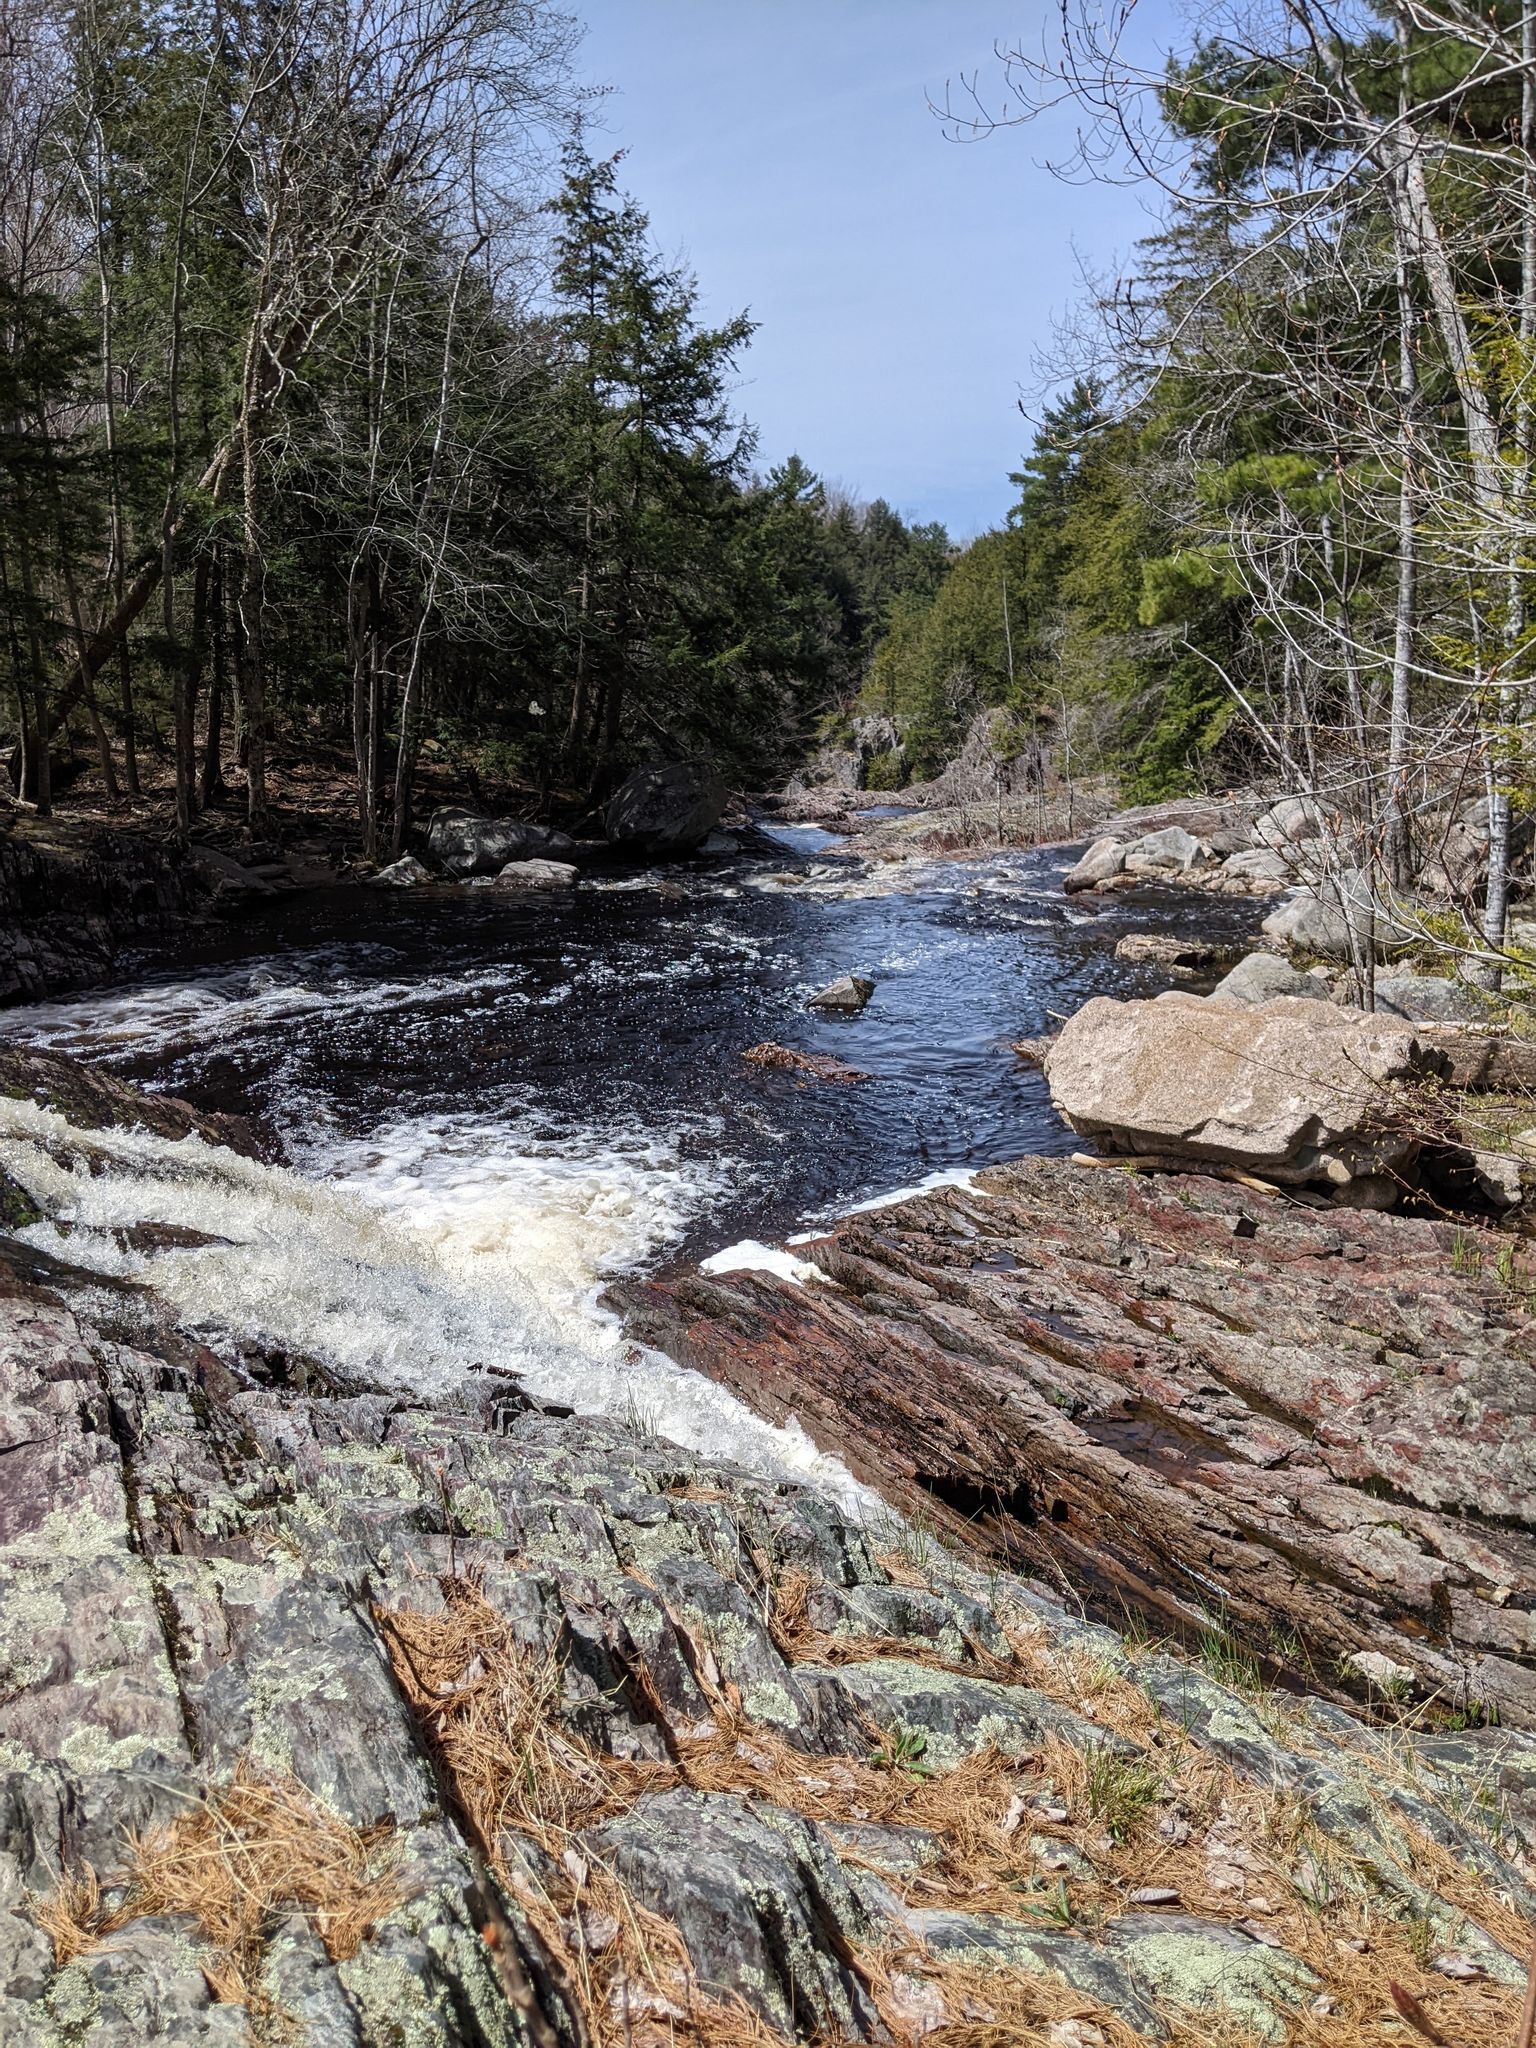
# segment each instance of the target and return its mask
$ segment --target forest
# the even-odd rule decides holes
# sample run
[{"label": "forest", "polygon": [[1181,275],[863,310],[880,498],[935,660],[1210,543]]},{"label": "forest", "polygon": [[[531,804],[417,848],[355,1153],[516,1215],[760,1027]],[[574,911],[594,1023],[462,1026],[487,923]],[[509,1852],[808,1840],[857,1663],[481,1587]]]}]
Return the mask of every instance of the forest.
[{"label": "forest", "polygon": [[212,0],[2,0],[0,74],[14,82],[0,116],[0,582],[9,741],[19,793],[41,809],[84,767],[108,804],[173,784],[177,826],[221,802],[265,823],[274,749],[329,749],[351,769],[362,853],[384,858],[405,841],[421,762],[575,802],[601,797],[627,764],[650,753],[710,753],[739,780],[761,783],[793,761],[826,708],[854,687],[893,596],[935,589],[949,556],[944,532],[834,494],[797,458],[763,472],[731,394],[752,321],[703,322],[694,278],[661,258],[616,160],[592,154],[571,73],[576,24],[538,0],[341,0],[253,6]]},{"label": "forest", "polygon": [[1472,805],[1490,848],[1476,931],[1453,938],[1475,971],[1496,967],[1533,801],[1533,457],[1536,453],[1536,19],[1506,3],[1480,9],[1445,0],[1334,9],[1306,0],[1215,9],[1173,60],[1144,54],[1135,9],[1072,4],[1050,50],[1003,52],[1001,87],[979,80],[940,109],[957,134],[996,134],[1066,102],[1079,118],[1078,153],[1061,174],[1123,178],[1158,196],[1163,220],[1129,266],[1093,291],[1074,329],[1076,379],[1045,410],[1010,522],[964,552],[932,602],[902,598],[865,681],[865,699],[899,715],[915,775],[932,772],[978,707],[1075,736],[1078,755],[1113,767],[1131,797],[1264,781],[1322,803],[1381,903],[1422,870],[1426,821]]},{"label": "forest", "polygon": [[1343,805],[1388,884],[1409,879],[1419,812],[1478,797],[1494,844],[1483,937],[1496,947],[1530,800],[1531,582],[1536,446],[1536,27],[1510,6],[1431,0],[1337,12],[1308,0],[1210,14],[1174,59],[1141,56],[1136,12],[1074,5],[1043,55],[1016,49],[934,113],[953,135],[1005,131],[1066,100],[1079,116],[1079,174],[1133,178],[1161,197],[1162,225],[1082,306],[1022,461],[1010,520],[963,548],[883,504],[852,504],[797,457],[765,470],[733,399],[752,319],[707,324],[693,276],[662,258],[620,161],[593,153],[572,68],[577,26],[539,0],[350,0],[252,7],[215,0],[2,0],[0,66],[21,85],[0,115],[1,593],[10,746],[21,793],[41,808],[85,762],[109,801],[164,776],[183,832],[202,805],[234,802],[261,824],[273,746],[333,749],[354,780],[361,851],[380,859],[405,843],[422,761],[525,787],[544,804],[598,801],[632,762],[661,754],[709,754],[742,786],[765,786],[857,708],[890,714],[901,740],[877,780],[896,787],[940,770],[980,712],[1114,774],[1132,798],[1263,779]]}]

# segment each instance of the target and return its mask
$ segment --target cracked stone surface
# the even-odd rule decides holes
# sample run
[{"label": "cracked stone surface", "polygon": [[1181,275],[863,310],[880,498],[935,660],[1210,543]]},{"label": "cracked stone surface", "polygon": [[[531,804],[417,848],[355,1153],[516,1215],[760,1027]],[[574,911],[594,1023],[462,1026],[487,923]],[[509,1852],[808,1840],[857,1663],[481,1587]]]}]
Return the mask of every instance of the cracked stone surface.
[{"label": "cracked stone surface", "polygon": [[[1251,1887],[1369,1883],[1374,1909],[1426,1927],[1508,1985],[1524,1973],[1503,1923],[1485,1928],[1412,1863],[1410,1825],[1527,1916],[1536,1832],[1536,1740],[1506,1726],[1409,1738],[1324,1701],[1247,1696],[1173,1651],[1130,1647],[1035,1580],[897,1523],[865,1529],[818,1494],[691,1454],[617,1421],[542,1413],[510,1380],[474,1373],[434,1407],[354,1386],[271,1384],[128,1291],[0,1235],[0,2039],[27,2048],[125,2048],[143,2041],[265,2048],[271,2010],[309,2048],[575,2048],[585,2038],[545,1931],[471,1836],[396,1684],[377,1613],[439,1611],[444,1579],[469,1580],[527,1650],[563,1659],[559,1715],[568,1731],[616,1757],[661,1764],[711,1729],[722,1696],[824,1781],[903,1729],[922,1735],[922,1771],[939,1774],[984,1750],[1018,1759],[1020,1871],[1035,1871],[1059,1789],[1030,1773],[1034,1749],[1156,1765],[1162,1729],[1249,1784],[1305,1803],[1306,1845],[1287,1863],[1233,1835],[1207,1853],[1256,1858]],[[1083,1828],[1062,1876],[1099,1902],[1055,1927],[1025,1911],[960,1910],[942,1899],[951,1851],[934,1827],[808,1818],[750,1775],[743,1790],[649,1789],[582,1837],[582,1849],[676,1927],[700,1985],[727,1987],[786,2039],[885,2039],[866,1958],[888,1953],[1060,1981],[1159,2039],[1179,2010],[1221,2013],[1259,2038],[1278,2038],[1310,1983],[1304,1961],[1243,1931],[1254,1904],[1235,1892],[1229,1914],[1138,1911]],[[129,1835],[164,1827],[242,1764],[292,1776],[345,1821],[393,1831],[403,1894],[350,1959],[335,1962],[303,1913],[285,1910],[267,1930],[258,1972],[263,2008],[219,2002],[204,1932],[187,1916],[138,1917],[61,1967],[35,1913],[62,1875],[93,1868],[110,1887]],[[803,1584],[812,1647],[797,1651],[773,1621],[775,1589],[791,1574]],[[1115,1733],[1096,1702],[1110,1683],[1133,1690],[1144,1732]],[[497,1847],[507,1870],[548,1875],[544,1849],[513,1831]],[[1022,1619],[1059,1685],[1024,1667],[1001,1682]]]}]

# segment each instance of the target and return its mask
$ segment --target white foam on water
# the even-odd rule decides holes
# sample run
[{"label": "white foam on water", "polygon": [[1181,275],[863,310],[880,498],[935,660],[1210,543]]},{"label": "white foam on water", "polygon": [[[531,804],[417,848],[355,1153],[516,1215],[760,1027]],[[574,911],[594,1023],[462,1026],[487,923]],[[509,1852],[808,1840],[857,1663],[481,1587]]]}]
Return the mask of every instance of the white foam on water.
[{"label": "white foam on water", "polygon": [[218,1045],[294,1021],[323,1014],[329,1019],[378,1010],[401,1012],[438,1002],[447,990],[464,997],[497,990],[514,1003],[528,1000],[515,989],[519,971],[500,966],[446,976],[420,975],[401,980],[357,977],[358,954],[294,956],[281,961],[251,963],[183,983],[167,982],[39,1004],[0,1014],[0,1038],[80,1055],[123,1053],[172,1054]]},{"label": "white foam on water", "polygon": [[847,1216],[870,1213],[892,1206],[937,1189],[950,1186],[967,1189],[985,1199],[985,1191],[975,1187],[975,1179],[978,1168],[952,1167],[932,1172],[918,1183],[874,1196],[836,1211],[836,1215]]},{"label": "white foam on water", "polygon": [[[314,1357],[352,1384],[432,1399],[478,1368],[514,1373],[534,1397],[628,1420],[710,1458],[729,1458],[770,1476],[811,1482],[855,1507],[867,1498],[842,1465],[820,1453],[796,1423],[774,1429],[715,1383],[623,1338],[617,1319],[593,1310],[601,1278],[665,1242],[718,1187],[727,1166],[688,1163],[665,1136],[571,1131],[519,1153],[515,1127],[476,1135],[468,1119],[426,1118],[389,1125],[366,1140],[316,1141],[303,1171],[265,1166],[194,1138],[174,1143],[137,1130],[81,1133],[38,1103],[0,1098],[0,1162],[50,1217],[20,1234],[74,1266],[149,1285],[188,1330],[235,1335]],[[182,1249],[126,1249],[112,1234],[146,1222],[178,1225],[224,1241]]]},{"label": "white foam on water", "polygon": [[700,1270],[705,1273],[722,1274],[739,1271],[765,1271],[792,1283],[825,1282],[826,1276],[812,1263],[795,1257],[786,1249],[769,1246],[757,1240],[747,1239],[712,1254],[700,1261]]}]

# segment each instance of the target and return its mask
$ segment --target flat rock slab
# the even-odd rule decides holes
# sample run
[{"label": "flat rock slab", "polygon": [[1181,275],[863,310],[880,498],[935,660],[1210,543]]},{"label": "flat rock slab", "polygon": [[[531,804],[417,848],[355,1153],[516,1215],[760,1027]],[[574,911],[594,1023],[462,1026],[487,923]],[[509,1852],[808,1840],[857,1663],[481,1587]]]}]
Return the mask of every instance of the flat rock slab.
[{"label": "flat rock slab", "polygon": [[979,1550],[1101,1599],[1197,1627],[1213,1612],[1266,1651],[1294,1636],[1307,1684],[1340,1693],[1352,1651],[1383,1650],[1443,1698],[1495,1707],[1508,1725],[1536,1726],[1536,1333],[1521,1298],[1456,1254],[1459,1232],[1448,1223],[1298,1208],[1285,1199],[1190,1175],[1148,1177],[1036,1158],[980,1174],[974,1189],[944,1189],[844,1222],[799,1252],[838,1285],[797,1286],[760,1271],[627,1282],[615,1290],[636,1334],[718,1379],[775,1422],[795,1414],[818,1443],[902,1506]]}]

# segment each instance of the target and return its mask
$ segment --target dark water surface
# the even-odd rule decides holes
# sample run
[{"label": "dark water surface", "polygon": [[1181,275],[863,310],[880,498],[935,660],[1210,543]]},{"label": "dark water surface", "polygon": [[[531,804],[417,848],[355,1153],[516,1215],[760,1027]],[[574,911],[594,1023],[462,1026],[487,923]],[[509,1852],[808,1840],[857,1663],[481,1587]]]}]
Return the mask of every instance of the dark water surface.
[{"label": "dark water surface", "polygon": [[[1040,1034],[1095,993],[1153,993],[1167,979],[1114,961],[1115,939],[1134,929],[1192,930],[1236,941],[1257,924],[1255,905],[1151,889],[1101,900],[1066,899],[1059,880],[1075,855],[1065,849],[867,868],[817,828],[788,829],[784,870],[765,860],[583,883],[571,897],[518,897],[493,888],[341,889],[279,901],[262,917],[199,938],[121,987],[5,1015],[0,1032],[102,1057],[126,1077],[185,1094],[205,1106],[256,1111],[281,1127],[302,1170],[412,1215],[417,1205],[480,1203],[515,1185],[518,1204],[565,1203],[616,1226],[593,1257],[599,1270],[667,1253],[694,1256],[742,1237],[776,1238],[832,1211],[950,1169],[974,1168],[1022,1153],[1071,1150],[1038,1072],[1011,1053],[1009,1039]],[[813,1084],[742,1062],[743,1050],[764,1039],[846,1059],[872,1076],[860,1086]],[[874,978],[878,991],[860,1018],[824,1017],[804,1007],[808,994],[847,971]]]}]

